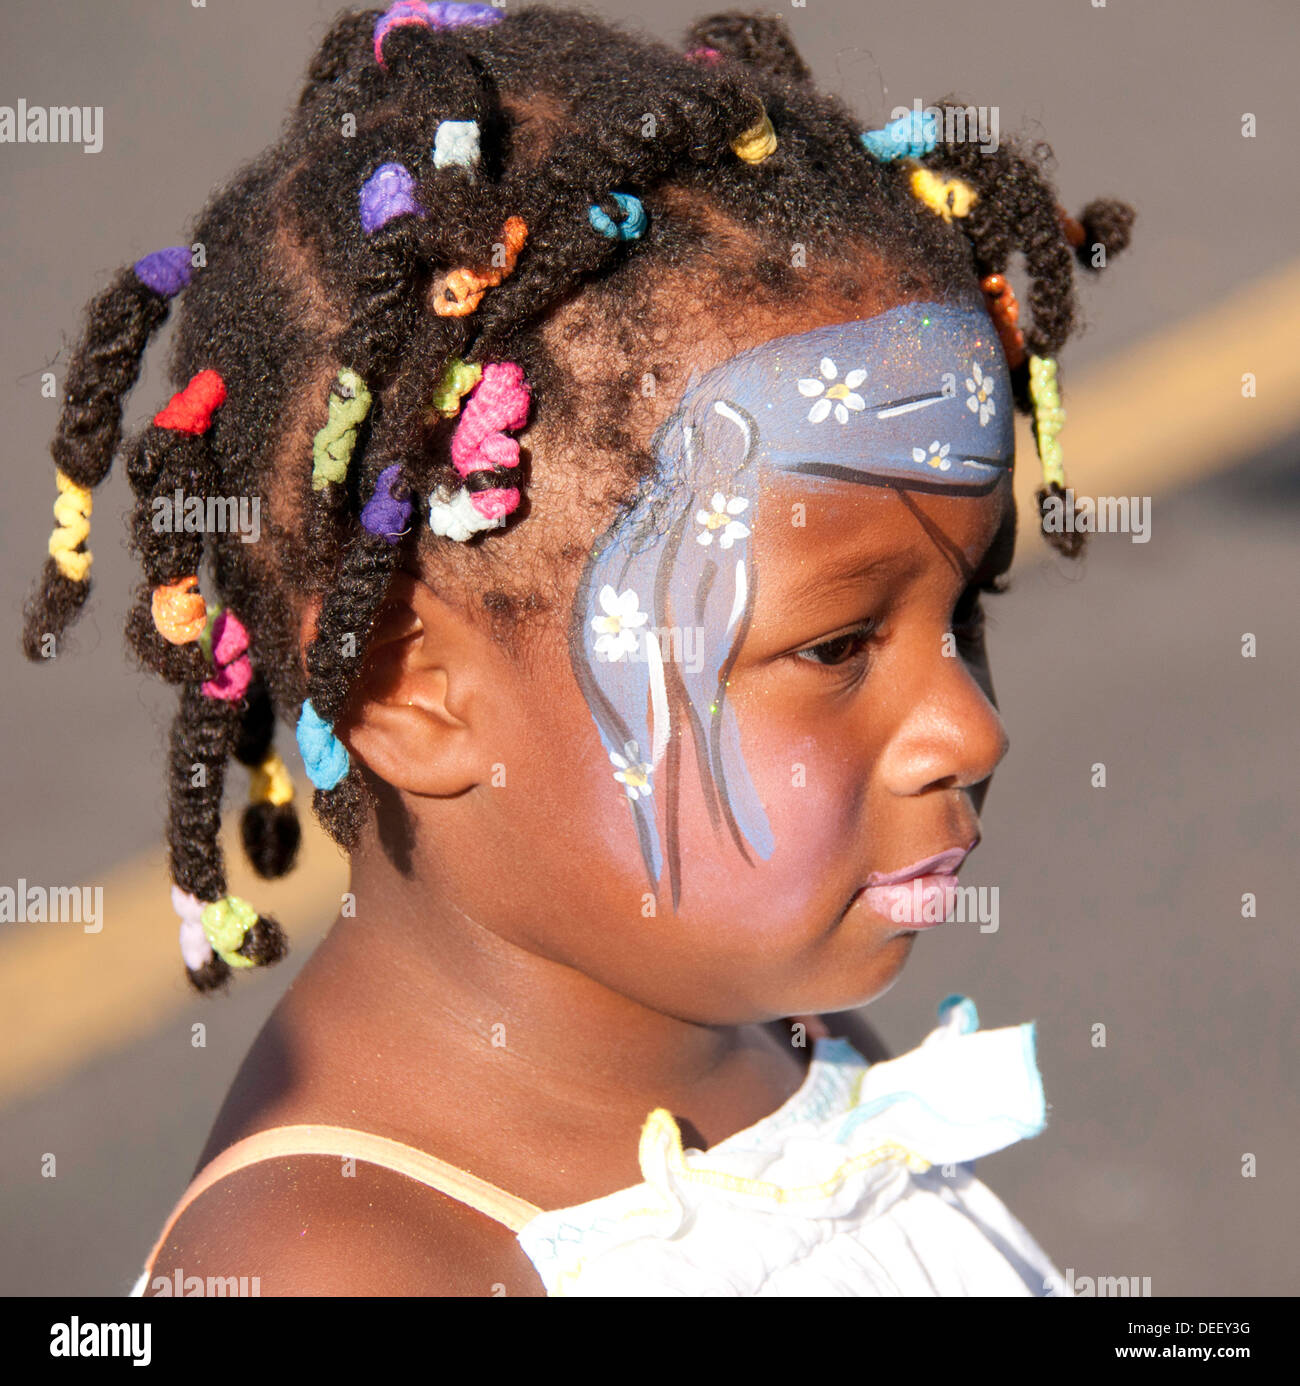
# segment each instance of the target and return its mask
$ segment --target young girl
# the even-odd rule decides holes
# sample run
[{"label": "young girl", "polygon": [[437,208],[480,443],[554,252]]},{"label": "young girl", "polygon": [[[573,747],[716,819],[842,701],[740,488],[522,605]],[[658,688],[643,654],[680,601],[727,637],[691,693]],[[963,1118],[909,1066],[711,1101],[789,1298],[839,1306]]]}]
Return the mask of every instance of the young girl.
[{"label": "young girl", "polygon": [[[946,918],[1006,736],[993,703],[979,609],[1013,554],[1013,408],[1032,412],[1047,496],[1062,490],[1056,357],[1073,327],[1073,261],[1095,268],[1127,243],[1132,210],[1099,200],[1075,220],[1060,208],[1035,156],[945,140],[942,120],[915,114],[869,130],[817,90],[779,20],[725,13],[696,23],[681,54],[564,10],[405,1],[335,22],[282,139],[215,196],[184,245],[143,256],[90,305],[55,442],[58,526],[25,629],[29,656],[51,658],[88,593],[90,492],[107,474],[146,343],[181,297],[172,398],[126,451],[143,579],[128,631],[139,658],[180,688],[170,756],[169,841],[182,955],[193,986],[205,992],[286,952],[279,925],[227,891],[218,833],[227,758],[252,772],[242,842],[262,876],[289,871],[299,839],[291,778],[272,741],[278,718],[295,727],[318,818],[352,858],[340,917],[259,1034],[134,1293],[175,1293],[193,1276],[258,1276],[262,1294],[1046,1294],[1059,1282],[1051,1262],[969,1165],[1044,1126],[1032,1024],[982,1032],[970,1001],[950,996],[921,1047],[890,1060],[857,1012],[896,979],[919,933]],[[257,542],[222,520],[255,499],[262,518]],[[1032,320],[1022,323],[1007,268],[1020,251]]]}]

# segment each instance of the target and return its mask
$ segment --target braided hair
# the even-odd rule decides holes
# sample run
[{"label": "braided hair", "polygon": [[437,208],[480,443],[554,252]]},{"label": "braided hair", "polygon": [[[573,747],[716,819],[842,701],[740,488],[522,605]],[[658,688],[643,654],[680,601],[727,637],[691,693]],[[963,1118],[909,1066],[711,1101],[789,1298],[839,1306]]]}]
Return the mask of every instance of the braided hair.
[{"label": "braided hair", "polygon": [[[787,304],[822,283],[852,294],[868,273],[894,294],[958,292],[979,281],[1009,359],[1016,406],[1033,416],[1048,496],[1061,487],[1056,356],[1074,327],[1074,265],[1094,269],[1127,244],[1133,211],[1118,201],[1093,201],[1076,221],[1059,207],[1044,170],[1051,150],[1005,143],[991,154],[908,118],[867,133],[845,105],[817,91],[780,18],[725,12],[692,25],[682,53],[575,11],[400,0],[390,8],[341,14],[311,60],[304,89],[280,140],[212,197],[185,245],[146,255],[89,304],[52,447],[59,490],[50,557],[25,613],[24,650],[32,660],[51,655],[88,595],[90,490],[104,480],[120,442],[122,412],[150,339],[183,294],[170,372],[179,390],[125,451],[135,502],[130,538],[144,573],[127,632],[138,659],[180,690],[171,738],[168,839],[185,968],[199,991],[285,954],[281,928],[228,890],[218,836],[225,764],[232,755],[252,772],[242,842],[257,872],[272,878],[290,869],[300,839],[288,773],[272,744],[277,715],[296,723],[320,821],[342,847],[356,846],[373,794],[336,734],[393,573],[414,555],[445,584],[468,592],[504,642],[547,606],[538,564],[526,564],[529,465],[510,433],[532,416],[604,441],[609,471],[591,479],[593,501],[627,500],[655,464],[628,426],[627,398],[664,344],[645,339],[643,309],[667,281],[734,300]],[[269,517],[257,546],[230,532],[157,525],[160,503],[179,492],[191,497],[255,496]],[[584,390],[547,324],[577,297],[610,343],[601,386]],[[1006,271],[1023,254],[1030,321],[1023,326]],[[299,614],[319,603],[305,658],[299,652]],[[818,274],[791,265],[796,242]]]}]

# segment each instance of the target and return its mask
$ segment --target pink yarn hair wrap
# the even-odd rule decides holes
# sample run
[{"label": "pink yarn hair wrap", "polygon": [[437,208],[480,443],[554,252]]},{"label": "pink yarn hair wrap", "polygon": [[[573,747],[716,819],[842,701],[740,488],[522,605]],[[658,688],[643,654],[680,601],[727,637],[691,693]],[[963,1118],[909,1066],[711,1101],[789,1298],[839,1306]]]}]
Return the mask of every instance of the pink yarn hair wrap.
[{"label": "pink yarn hair wrap", "polygon": [[212,959],[213,951],[202,926],[201,917],[205,904],[173,883],[171,890],[171,899],[173,908],[181,920],[179,935],[182,955],[186,966],[192,971],[197,971]]},{"label": "pink yarn hair wrap", "polygon": [[249,644],[248,634],[236,615],[228,609],[220,611],[213,625],[212,648],[212,660],[217,672],[214,678],[203,683],[200,688],[204,695],[226,701],[237,701],[243,697],[252,681],[253,669],[246,652]]},{"label": "pink yarn hair wrap", "polygon": [[[451,443],[451,459],[462,479],[477,471],[516,467],[520,461],[518,440],[507,437],[503,430],[521,428],[526,423],[531,398],[522,367],[513,362],[485,364],[480,380],[467,399]],[[471,504],[485,519],[496,519],[514,511],[520,503],[520,493],[516,487],[498,487],[470,493]]]}]

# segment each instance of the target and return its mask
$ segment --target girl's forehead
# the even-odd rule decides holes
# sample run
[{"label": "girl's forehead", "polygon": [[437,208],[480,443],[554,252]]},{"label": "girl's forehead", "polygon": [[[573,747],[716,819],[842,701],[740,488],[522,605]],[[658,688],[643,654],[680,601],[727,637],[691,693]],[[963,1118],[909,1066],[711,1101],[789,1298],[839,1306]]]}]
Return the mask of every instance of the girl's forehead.
[{"label": "girl's forehead", "polygon": [[665,477],[697,489],[723,483],[740,469],[757,466],[791,474],[842,480],[891,479],[917,489],[985,494],[1014,463],[1014,435],[1010,377],[996,331],[982,306],[924,302],[896,306],[870,318],[850,320],[776,338],[738,354],[701,374],[693,373],[672,416],[657,433],[652,445]]}]

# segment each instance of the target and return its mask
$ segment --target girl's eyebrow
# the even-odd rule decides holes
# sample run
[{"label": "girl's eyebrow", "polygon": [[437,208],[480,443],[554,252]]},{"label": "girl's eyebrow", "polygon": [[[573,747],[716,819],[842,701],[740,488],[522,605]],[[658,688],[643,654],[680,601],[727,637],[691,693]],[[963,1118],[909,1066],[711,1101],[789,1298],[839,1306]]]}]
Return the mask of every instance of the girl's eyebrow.
[{"label": "girl's eyebrow", "polygon": [[893,553],[871,556],[851,549],[840,555],[836,561],[827,561],[805,569],[789,589],[775,594],[774,607],[784,615],[804,616],[813,614],[829,596],[856,586],[865,579],[898,567],[898,555]]},{"label": "girl's eyebrow", "polygon": [[[805,568],[787,590],[776,592],[772,598],[774,609],[797,618],[815,613],[829,597],[856,586],[868,578],[899,570],[900,559],[897,553],[870,555],[856,550],[847,550],[835,558]],[[1010,566],[1017,538],[1018,510],[1009,492],[999,526],[975,566],[962,565],[966,581],[990,580],[1003,574]]]}]

